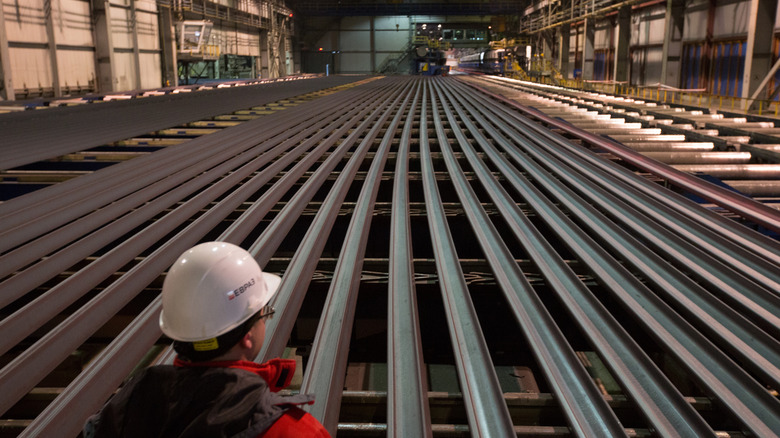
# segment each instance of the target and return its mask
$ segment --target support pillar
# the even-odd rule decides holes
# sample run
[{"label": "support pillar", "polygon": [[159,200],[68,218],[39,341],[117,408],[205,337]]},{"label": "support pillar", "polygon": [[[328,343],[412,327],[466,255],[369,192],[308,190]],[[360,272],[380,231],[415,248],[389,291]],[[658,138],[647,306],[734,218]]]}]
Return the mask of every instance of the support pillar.
[{"label": "support pillar", "polygon": [[59,76],[59,69],[57,55],[57,47],[54,26],[53,7],[50,0],[44,0],[44,17],[46,26],[48,45],[49,58],[52,76],[51,79],[53,92],[55,97],[61,97],[62,93]]},{"label": "support pillar", "polygon": [[130,11],[129,9],[130,26],[133,48],[133,55],[135,79],[134,84],[134,89],[141,89],[141,67],[140,52],[137,21],[137,16],[135,4],[136,0],[130,0],[129,5]]},{"label": "support pillar", "polygon": [[159,24],[161,43],[163,85],[168,86],[178,86],[177,50],[173,25],[172,10],[168,7],[159,6]]},{"label": "support pillar", "polygon": [[0,99],[11,101],[15,100],[15,93],[13,84],[11,67],[8,40],[7,38],[5,18],[2,4],[0,4]]},{"label": "support pillar", "polygon": [[617,42],[615,52],[614,80],[620,82],[629,82],[630,52],[630,30],[631,6],[622,6],[618,12],[618,27]]},{"label": "support pillar", "polygon": [[369,40],[370,46],[369,48],[370,52],[370,71],[375,72],[377,68],[376,61],[376,56],[375,33],[375,17],[371,16],[369,20],[370,28],[370,42]]},{"label": "support pillar", "polygon": [[583,46],[583,51],[582,80],[594,80],[595,44],[595,19],[591,18],[584,19],[583,37],[584,41]]},{"label": "support pillar", "polygon": [[271,5],[271,11],[270,28],[268,34],[269,71],[270,78],[276,78],[284,76],[284,63],[282,62],[281,55],[284,51],[283,42],[283,30],[284,22],[279,20],[279,15],[275,9]]},{"label": "support pillar", "polygon": [[116,91],[114,68],[115,64],[114,57],[113,34],[111,20],[111,6],[109,0],[96,0],[92,2],[95,27],[96,56],[98,79],[98,90],[104,93]]},{"label": "support pillar", "polygon": [[553,57],[553,38],[550,32],[542,32],[543,50],[543,56],[546,61],[552,61]]},{"label": "support pillar", "polygon": [[[747,98],[758,93],[759,86],[772,67],[772,47],[774,23],[777,12],[777,0],[751,0],[750,11],[748,15],[748,34],[742,92],[742,97]],[[745,105],[747,109],[757,108],[757,104],[753,103],[749,107]]]},{"label": "support pillar", "polygon": [[264,79],[270,78],[270,62],[271,64],[270,55],[270,31],[266,30],[262,30],[260,34],[260,40],[261,54],[260,58],[261,64],[259,70],[259,76]]},{"label": "support pillar", "polygon": [[665,31],[663,47],[661,80],[663,84],[675,87],[680,86],[680,80],[679,76],[682,48],[682,39],[684,27],[684,12],[685,8],[683,0],[667,0],[667,8],[665,18]]},{"label": "support pillar", "polygon": [[567,24],[560,27],[559,53],[558,54],[558,68],[564,78],[568,78],[570,71],[569,67],[570,43],[570,34],[571,26]]}]

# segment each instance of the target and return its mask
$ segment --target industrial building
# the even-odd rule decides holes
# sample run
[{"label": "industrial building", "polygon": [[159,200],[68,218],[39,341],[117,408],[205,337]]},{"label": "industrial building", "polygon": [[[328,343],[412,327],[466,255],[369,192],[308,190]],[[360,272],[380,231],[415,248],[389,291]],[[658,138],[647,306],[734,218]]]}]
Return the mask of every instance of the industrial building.
[{"label": "industrial building", "polygon": [[81,436],[84,423],[141,369],[174,362],[173,342],[160,331],[161,289],[169,268],[183,251],[203,241],[226,241],[247,249],[263,269],[282,277],[258,362],[281,356],[299,364],[286,394],[314,394],[317,402],[305,408],[335,437],[577,436],[582,437],[780,437],[780,8],[775,0],[380,0],[0,0],[0,437]]}]

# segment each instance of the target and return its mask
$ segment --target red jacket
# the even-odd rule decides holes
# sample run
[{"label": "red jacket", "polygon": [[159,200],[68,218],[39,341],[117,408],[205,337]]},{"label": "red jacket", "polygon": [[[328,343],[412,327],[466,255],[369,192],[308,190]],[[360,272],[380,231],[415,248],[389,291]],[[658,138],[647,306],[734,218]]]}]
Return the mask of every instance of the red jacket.
[{"label": "red jacket", "polygon": [[[262,364],[246,361],[194,363],[182,361],[177,358],[174,362],[174,366],[187,367],[208,366],[241,369],[251,372],[260,376],[267,382],[270,392],[277,392],[289,386],[293,377],[296,366],[296,361],[289,359],[273,359]],[[284,413],[271,427],[256,437],[271,438],[292,438],[297,437],[330,438],[330,434],[313,416],[297,407],[289,407]],[[312,404],[313,400],[304,403]]]},{"label": "red jacket", "polygon": [[301,395],[285,397],[274,394],[290,384],[296,364],[291,360],[275,359],[263,364],[245,361],[197,363],[184,362],[177,359],[173,366],[158,366],[148,368],[128,382],[123,389],[108,402],[99,413],[88,420],[84,430],[84,437],[177,437],[181,438],[246,436],[247,432],[263,438],[304,437],[329,438],[329,434],[315,418],[295,405],[313,403],[311,396]]}]

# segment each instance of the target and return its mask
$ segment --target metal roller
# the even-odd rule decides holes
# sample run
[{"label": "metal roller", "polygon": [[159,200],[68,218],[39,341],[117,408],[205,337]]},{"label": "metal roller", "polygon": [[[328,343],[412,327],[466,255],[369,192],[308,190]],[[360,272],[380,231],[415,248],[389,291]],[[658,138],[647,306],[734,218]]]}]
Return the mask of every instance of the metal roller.
[{"label": "metal roller", "polygon": [[644,153],[650,152],[673,151],[710,151],[714,149],[714,144],[711,142],[624,142],[625,145],[637,151]]},{"label": "metal roller", "polygon": [[652,152],[643,151],[643,154],[648,157],[662,162],[668,164],[706,164],[710,165],[727,164],[747,164],[753,156],[748,152]]},{"label": "metal roller", "polygon": [[723,183],[732,187],[740,192],[752,197],[780,197],[780,179],[776,180],[723,180]]},{"label": "metal roller", "polygon": [[733,164],[711,165],[677,164],[672,167],[679,170],[690,173],[699,173],[709,175],[723,179],[780,179],[780,164]]}]

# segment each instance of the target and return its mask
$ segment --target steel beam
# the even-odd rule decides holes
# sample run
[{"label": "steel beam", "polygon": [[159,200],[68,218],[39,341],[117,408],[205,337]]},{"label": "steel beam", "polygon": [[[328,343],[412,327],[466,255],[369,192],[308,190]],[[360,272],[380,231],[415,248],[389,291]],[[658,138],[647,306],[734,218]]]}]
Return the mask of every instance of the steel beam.
[{"label": "steel beam", "polygon": [[[306,186],[318,187],[359,138],[369,126],[374,126],[359,145],[346,167],[340,174],[335,184],[300,244],[274,298],[273,302],[280,317],[266,322],[266,339],[258,358],[264,361],[280,355],[284,350],[301,306],[314,269],[326,242],[321,236],[331,230],[340,206],[349,187],[347,183],[353,180],[361,161],[389,114],[382,111],[388,102],[380,106],[356,129],[345,139],[319,168],[315,175],[307,182]],[[291,219],[296,218],[314,194],[314,191],[300,190],[251,246],[250,251],[262,265],[269,259],[293,224]],[[386,99],[397,97],[391,94],[382,96]],[[395,87],[397,94],[400,84]]]},{"label": "steel beam", "polygon": [[[611,264],[605,250],[589,240],[573,239],[567,239],[569,248],[588,264],[590,271],[606,285],[621,285],[612,289],[615,297],[624,303],[623,308],[632,314],[638,323],[644,325],[647,333],[655,337],[671,355],[675,356],[708,390],[711,396],[718,398],[742,421],[745,427],[760,435],[780,428],[775,423],[779,421],[780,404],[763,389],[761,385],[712,344],[709,340],[691,327],[656,296],[648,291],[629,273],[617,265]],[[526,158],[513,148],[504,150],[519,163],[526,162]],[[515,117],[513,121],[519,121],[535,131],[539,127]],[[524,149],[529,153],[536,149],[529,146]]]},{"label": "steel beam", "polygon": [[[524,246],[577,323],[590,339],[623,387],[637,402],[647,419],[660,434],[697,437],[714,433],[619,324],[598,301],[547,242],[541,234],[519,210],[506,191],[499,185],[475,151],[461,140],[461,146],[491,197],[514,229],[514,235]],[[490,114],[485,101],[481,107],[474,108],[477,96],[469,96],[469,101],[461,97],[470,94],[461,90],[460,96],[455,96],[479,124],[479,128],[462,115],[466,130],[476,136],[480,147],[511,183],[529,202],[542,217],[560,223],[553,228],[575,230],[576,226],[550,201],[505,159],[500,149],[511,149],[516,146],[507,138],[512,136],[507,125],[499,125],[494,128],[480,113]],[[563,400],[580,400],[581,406],[572,406],[581,411],[580,418],[587,418],[586,423],[597,423],[590,418],[600,415],[607,426],[613,414],[602,406],[600,413],[592,405],[605,404],[601,394],[561,395]],[[567,343],[562,336],[546,336],[542,338],[554,350]],[[546,315],[544,308],[525,297],[522,309],[533,309],[541,315]],[[579,385],[569,384],[558,390],[567,393],[588,385],[580,381]],[[602,435],[608,431],[584,430],[580,433],[586,436]],[[498,144],[494,147],[480,133],[482,129]],[[572,232],[565,238],[572,240],[583,239]],[[544,326],[545,321],[534,321],[531,328]],[[524,166],[523,171],[540,176]],[[565,362],[559,359],[547,367]],[[550,321],[545,323],[556,327],[554,322]],[[473,220],[474,224],[487,222]],[[576,416],[570,422],[578,423]],[[543,144],[534,147],[543,148]],[[530,297],[536,292],[530,291]]]},{"label": "steel beam", "polygon": [[[395,114],[389,125],[370,166],[351,218],[314,340],[308,366],[303,377],[301,392],[314,394],[320,401],[307,409],[334,435],[337,431],[351,336],[361,278],[363,261],[381,177],[398,126],[405,115],[414,90],[410,83],[389,107],[377,126],[383,125],[388,116]],[[363,163],[355,160],[357,153],[344,170],[330,193],[336,195],[341,176],[350,174],[350,164],[357,168]],[[326,198],[324,206],[330,202]],[[403,102],[397,103],[403,96]]]},{"label": "steel beam", "polygon": [[[433,245],[441,291],[462,394],[472,435],[487,437],[514,436],[514,430],[485,340],[459,264],[454,242],[445,217],[430,155],[427,114],[428,91],[426,91],[420,125],[420,143],[423,183],[429,227]],[[441,119],[438,115],[436,98],[431,93],[430,98],[437,138],[441,148],[448,142]]]},{"label": "steel beam", "polygon": [[425,372],[414,274],[409,207],[409,165],[412,130],[422,93],[419,85],[402,133],[397,154],[394,181],[390,239],[391,243],[388,272],[388,357],[387,436],[397,438],[413,436],[428,438],[432,436],[430,412],[428,401],[428,384]]}]

